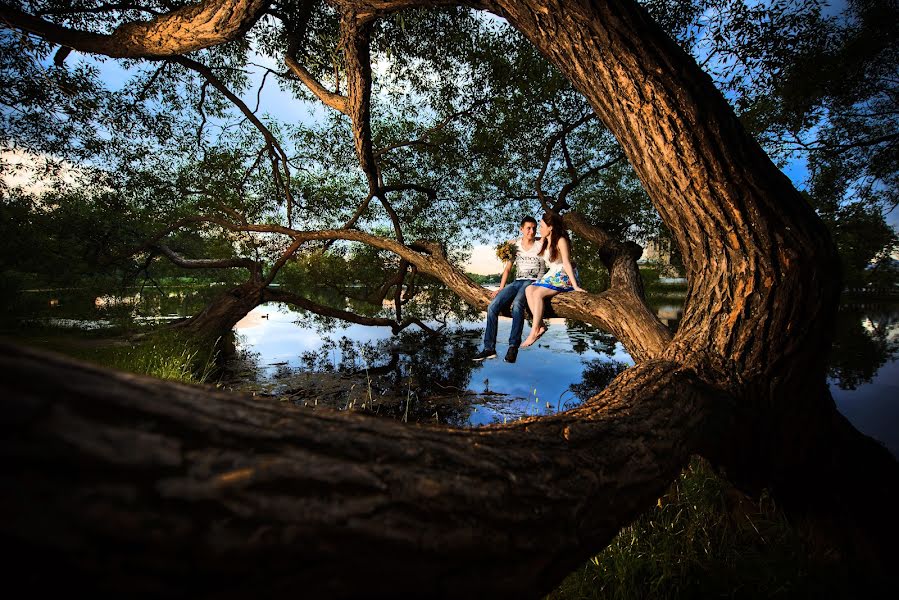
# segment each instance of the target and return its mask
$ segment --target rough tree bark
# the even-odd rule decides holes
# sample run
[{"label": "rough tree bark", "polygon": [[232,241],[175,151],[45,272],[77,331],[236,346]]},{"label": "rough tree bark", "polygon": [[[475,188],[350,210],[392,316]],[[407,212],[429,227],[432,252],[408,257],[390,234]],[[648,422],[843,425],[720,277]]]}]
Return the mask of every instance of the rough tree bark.
[{"label": "rough tree bark", "polygon": [[212,300],[197,314],[189,318],[174,324],[172,329],[179,330],[201,339],[214,339],[231,331],[235,325],[255,308],[266,301],[264,294],[267,286],[263,281],[248,281],[224,292]]},{"label": "rough tree bark", "polygon": [[[484,0],[475,4],[502,15],[532,41],[580,90],[621,144],[684,256],[689,288],[684,317],[674,339],[579,408],[557,416],[471,432],[413,427],[351,415],[311,414],[230,395],[113,374],[55,358],[3,349],[1,390],[8,399],[2,448],[12,467],[4,472],[3,538],[22,550],[14,565],[24,573],[37,573],[33,560],[51,551],[66,569],[94,585],[120,590],[140,582],[161,595],[189,581],[203,593],[278,593],[524,597],[539,596],[654,500],[693,453],[702,453],[750,490],[766,484],[792,513],[805,515],[820,533],[859,543],[872,561],[886,563],[898,532],[892,503],[899,489],[899,467],[887,451],[853,429],[834,409],[824,378],[829,319],[835,311],[840,283],[829,276],[836,262],[833,245],[811,209],[746,132],[706,75],[630,0]],[[333,4],[362,31],[377,17],[406,7],[456,4],[423,0],[333,0]]]},{"label": "rough tree bark", "polygon": [[[105,592],[135,590],[156,596],[209,595],[268,597],[298,592],[308,597],[533,597],[554,584],[658,497],[692,453],[707,451],[716,431],[727,432],[728,399],[687,370],[667,361],[649,361],[629,371],[588,404],[557,416],[471,431],[415,426],[348,413],[312,412],[255,399],[103,370],[50,355],[0,346],[0,391],[13,401],[0,416],[5,435],[1,447],[9,465],[0,476],[5,491],[0,506],[9,517],[0,528],[4,541],[16,542],[12,571],[32,577],[37,588],[83,586]],[[50,563],[54,578],[37,580],[38,567]]]}]

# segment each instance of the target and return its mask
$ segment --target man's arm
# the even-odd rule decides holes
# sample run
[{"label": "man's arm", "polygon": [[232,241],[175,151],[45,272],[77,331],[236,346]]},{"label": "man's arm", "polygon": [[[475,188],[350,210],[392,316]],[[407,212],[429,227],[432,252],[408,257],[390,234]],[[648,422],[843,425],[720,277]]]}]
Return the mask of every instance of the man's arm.
[{"label": "man's arm", "polygon": [[504,268],[498,290],[491,292],[491,298],[494,298],[498,293],[501,290],[505,287],[508,278],[511,272],[512,266],[512,261],[508,261],[504,263]]}]

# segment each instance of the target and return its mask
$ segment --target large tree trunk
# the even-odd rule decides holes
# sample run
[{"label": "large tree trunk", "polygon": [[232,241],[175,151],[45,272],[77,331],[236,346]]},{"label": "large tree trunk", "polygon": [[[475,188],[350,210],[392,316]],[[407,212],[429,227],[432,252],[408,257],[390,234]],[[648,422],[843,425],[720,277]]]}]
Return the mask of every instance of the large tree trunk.
[{"label": "large tree trunk", "polygon": [[207,304],[199,313],[188,319],[176,323],[173,327],[193,336],[205,339],[215,339],[230,333],[236,324],[254,308],[264,302],[264,292],[267,284],[261,281],[250,281],[224,292]]},{"label": "large tree trunk", "polygon": [[[836,412],[825,384],[825,361],[839,288],[834,248],[815,214],[744,129],[706,75],[630,0],[486,0],[477,4],[507,17],[576,85],[621,143],[683,254],[690,286],[683,319],[674,340],[578,409],[553,417],[474,431],[413,427],[350,415],[309,413],[224,394],[106,373],[40,355],[3,353],[1,390],[8,399],[3,450],[13,467],[4,472],[3,538],[23,549],[15,565],[25,573],[41,573],[32,560],[49,552],[92,584],[119,589],[146,584],[161,595],[177,589],[192,576],[202,593],[296,593],[344,595],[539,596],[643,509],[648,508],[693,452],[704,454],[747,488],[770,485],[787,507],[830,536],[850,535],[875,562],[890,557],[898,522],[891,505],[899,488],[897,462],[881,447],[857,432]],[[409,6],[452,3],[407,0],[333,0],[334,5],[364,24],[382,14]]]}]

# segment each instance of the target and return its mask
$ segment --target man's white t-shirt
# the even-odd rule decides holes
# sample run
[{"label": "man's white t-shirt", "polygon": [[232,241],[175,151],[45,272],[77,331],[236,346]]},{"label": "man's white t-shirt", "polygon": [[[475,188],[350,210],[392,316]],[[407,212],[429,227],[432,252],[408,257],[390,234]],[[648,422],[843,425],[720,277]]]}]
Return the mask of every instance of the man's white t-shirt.
[{"label": "man's white t-shirt", "polygon": [[515,240],[517,250],[515,260],[516,276],[516,280],[526,279],[531,280],[537,280],[546,272],[546,266],[543,258],[539,255],[539,251],[542,244],[540,240],[535,240],[529,249],[525,249],[522,244],[522,239]]}]

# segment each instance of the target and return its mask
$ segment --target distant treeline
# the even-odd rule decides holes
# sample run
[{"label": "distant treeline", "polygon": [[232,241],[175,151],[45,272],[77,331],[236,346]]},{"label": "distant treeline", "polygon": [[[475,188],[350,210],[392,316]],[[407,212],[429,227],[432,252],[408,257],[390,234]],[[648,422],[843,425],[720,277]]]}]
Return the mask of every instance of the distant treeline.
[{"label": "distant treeline", "polygon": [[501,275],[500,273],[485,275],[476,274],[467,272],[466,276],[476,283],[480,285],[498,285],[501,280]]}]

